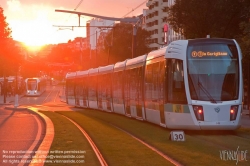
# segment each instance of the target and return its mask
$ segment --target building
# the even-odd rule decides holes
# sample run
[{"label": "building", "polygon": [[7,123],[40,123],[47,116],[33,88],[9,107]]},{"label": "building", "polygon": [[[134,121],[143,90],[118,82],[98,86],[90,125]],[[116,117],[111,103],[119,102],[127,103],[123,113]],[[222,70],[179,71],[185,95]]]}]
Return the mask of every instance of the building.
[{"label": "building", "polygon": [[[153,50],[159,49],[162,45],[166,45],[175,40],[182,39],[184,38],[180,34],[175,32],[172,28],[167,22],[167,7],[171,6],[174,4],[175,0],[148,0],[147,4],[145,5],[149,8],[145,11],[146,13],[146,17],[145,22],[146,26],[144,26],[146,30],[150,32],[151,36],[151,38],[149,42],[149,47]],[[165,31],[164,33],[164,25],[167,29],[167,32],[165,28],[166,33]],[[167,36],[165,38],[164,34],[165,35]]]},{"label": "building", "polygon": [[86,30],[87,36],[87,44],[91,49],[92,50],[96,49],[96,45],[100,34],[106,33],[111,29],[107,27],[113,27],[115,23],[115,21],[99,19],[100,18],[94,18],[90,20],[89,20],[86,25],[87,26]]}]

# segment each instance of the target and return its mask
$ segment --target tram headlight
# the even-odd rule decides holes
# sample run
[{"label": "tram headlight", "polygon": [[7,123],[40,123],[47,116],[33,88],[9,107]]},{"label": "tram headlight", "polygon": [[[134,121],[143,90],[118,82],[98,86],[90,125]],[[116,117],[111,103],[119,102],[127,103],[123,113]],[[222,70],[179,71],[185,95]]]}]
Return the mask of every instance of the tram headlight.
[{"label": "tram headlight", "polygon": [[238,111],[238,105],[233,105],[232,107],[231,105],[230,112],[230,121],[232,121],[236,119]]},{"label": "tram headlight", "polygon": [[202,106],[194,105],[193,104],[193,108],[196,118],[198,119],[196,120],[203,121],[204,121],[204,117],[203,108]]}]

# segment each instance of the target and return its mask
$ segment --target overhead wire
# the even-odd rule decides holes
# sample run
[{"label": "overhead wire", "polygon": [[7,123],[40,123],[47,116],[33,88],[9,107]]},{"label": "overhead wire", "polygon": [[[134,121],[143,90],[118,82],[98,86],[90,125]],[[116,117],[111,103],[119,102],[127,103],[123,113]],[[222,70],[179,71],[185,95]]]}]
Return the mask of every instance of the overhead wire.
[{"label": "overhead wire", "polygon": [[145,4],[148,0],[147,0],[143,2],[136,7],[134,8],[129,12],[122,17],[125,17],[140,7]]},{"label": "overhead wire", "polygon": [[[122,17],[124,18],[125,17],[140,7],[145,4],[148,0],[144,1],[140,4],[134,8],[131,8],[133,9]],[[96,35],[96,31],[95,33],[89,35],[89,37]],[[113,23],[108,26],[112,26],[116,23]],[[99,31],[99,34],[102,30],[101,28]],[[96,27],[96,29],[97,29],[97,28]]]},{"label": "overhead wire", "polygon": [[[81,5],[84,0],[80,0],[80,1],[74,9],[75,12],[80,5]],[[70,17],[71,17],[72,13],[71,13],[67,19],[64,21],[67,22]]]},{"label": "overhead wire", "polygon": [[[134,8],[132,8],[132,10],[124,15],[123,18],[127,16],[131,13],[135,11],[137,9],[143,5],[147,2],[147,1],[148,0],[144,1]],[[84,0],[80,0],[80,1],[77,6],[76,6],[74,10],[78,10],[76,9],[81,5]],[[96,35],[96,31],[95,32],[95,33],[89,35],[88,37],[90,37]],[[103,30],[104,29],[99,29],[101,30],[97,31],[97,33],[101,33]],[[68,21],[68,20],[72,14],[73,13],[71,13],[65,22]],[[116,23],[113,23],[108,26],[112,26]],[[97,29],[99,27],[95,28]]]}]

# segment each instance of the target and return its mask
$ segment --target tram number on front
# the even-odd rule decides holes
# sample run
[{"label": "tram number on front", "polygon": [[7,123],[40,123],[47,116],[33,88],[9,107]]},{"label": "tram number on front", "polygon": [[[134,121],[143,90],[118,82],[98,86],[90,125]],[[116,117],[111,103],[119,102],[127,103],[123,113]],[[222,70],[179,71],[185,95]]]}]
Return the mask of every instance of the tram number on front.
[{"label": "tram number on front", "polygon": [[184,131],[171,131],[170,136],[171,134],[171,140],[174,141],[185,141],[185,136]]}]

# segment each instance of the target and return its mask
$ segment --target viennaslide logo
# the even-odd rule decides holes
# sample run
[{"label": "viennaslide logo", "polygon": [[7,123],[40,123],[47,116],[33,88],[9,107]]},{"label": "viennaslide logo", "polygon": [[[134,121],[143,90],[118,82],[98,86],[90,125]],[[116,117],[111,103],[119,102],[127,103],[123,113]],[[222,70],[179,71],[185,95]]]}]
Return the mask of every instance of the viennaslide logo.
[{"label": "viennaslide logo", "polygon": [[240,150],[239,147],[239,145],[236,150],[221,150],[220,152],[220,156],[221,160],[227,161],[232,160],[236,161],[236,165],[237,165],[239,161],[247,161],[247,156],[248,150]]}]

